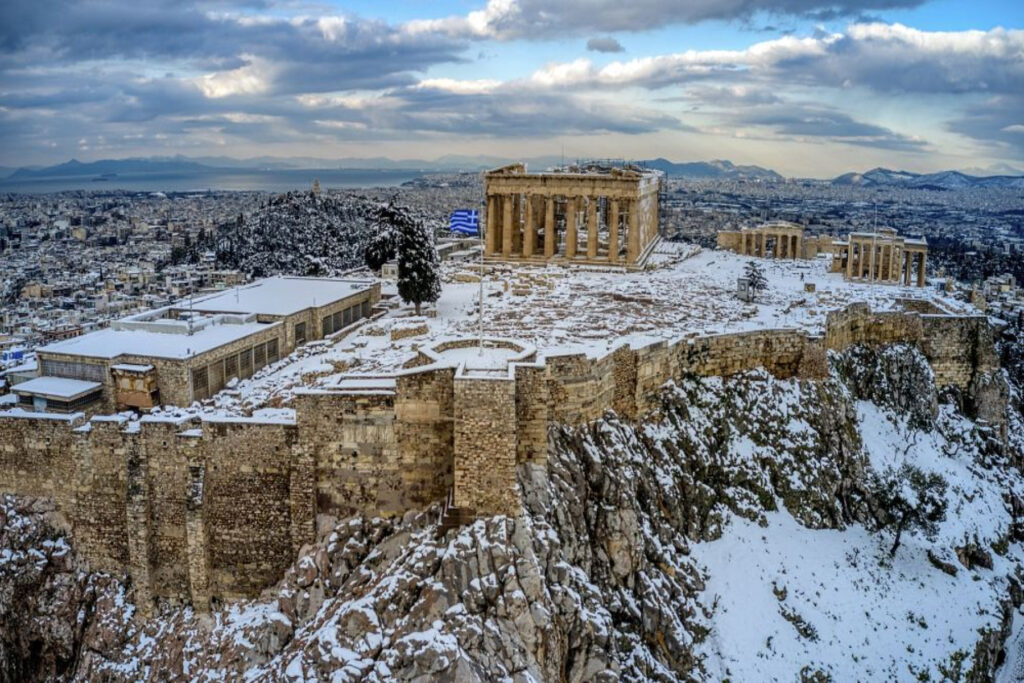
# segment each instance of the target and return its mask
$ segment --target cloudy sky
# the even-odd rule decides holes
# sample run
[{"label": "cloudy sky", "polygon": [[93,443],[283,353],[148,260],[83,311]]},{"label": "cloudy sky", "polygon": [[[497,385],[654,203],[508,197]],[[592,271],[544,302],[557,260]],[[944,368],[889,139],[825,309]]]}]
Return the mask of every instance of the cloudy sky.
[{"label": "cloudy sky", "polygon": [[15,166],[131,156],[176,155],[434,158],[448,154],[518,157],[549,155],[697,160],[721,158],[767,166],[789,175],[824,176],[881,165],[917,170],[1024,167],[1024,2],[1017,0],[421,0],[326,2],[298,0],[96,0],[4,0],[0,5],[0,165]]}]

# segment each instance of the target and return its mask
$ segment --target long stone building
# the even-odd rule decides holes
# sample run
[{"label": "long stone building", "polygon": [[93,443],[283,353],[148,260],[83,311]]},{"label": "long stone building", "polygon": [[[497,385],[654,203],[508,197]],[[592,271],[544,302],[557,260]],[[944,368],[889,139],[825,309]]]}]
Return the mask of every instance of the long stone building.
[{"label": "long stone building", "polygon": [[514,164],[485,173],[486,202],[485,257],[489,260],[527,262],[556,262],[624,266],[628,268],[641,268],[659,238],[659,193],[663,176],[660,172],[636,167],[576,166],[539,173],[528,173],[524,164]]},{"label": "long stone building", "polygon": [[185,406],[213,395],[235,378],[246,379],[306,342],[321,339],[369,315],[380,298],[380,284],[372,281],[316,278],[274,277],[235,289],[131,316],[112,324],[106,329],[38,348],[40,377],[13,386],[21,404],[35,411],[62,412],[89,412],[152,408],[160,404]]}]

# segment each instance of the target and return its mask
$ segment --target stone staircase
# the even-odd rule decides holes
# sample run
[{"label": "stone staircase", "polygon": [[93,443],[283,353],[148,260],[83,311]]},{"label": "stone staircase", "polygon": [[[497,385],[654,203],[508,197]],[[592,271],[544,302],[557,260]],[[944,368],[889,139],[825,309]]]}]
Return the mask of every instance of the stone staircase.
[{"label": "stone staircase", "polygon": [[438,538],[444,537],[450,530],[459,528],[475,520],[476,516],[475,511],[469,508],[454,506],[454,486],[449,491],[439,516]]}]

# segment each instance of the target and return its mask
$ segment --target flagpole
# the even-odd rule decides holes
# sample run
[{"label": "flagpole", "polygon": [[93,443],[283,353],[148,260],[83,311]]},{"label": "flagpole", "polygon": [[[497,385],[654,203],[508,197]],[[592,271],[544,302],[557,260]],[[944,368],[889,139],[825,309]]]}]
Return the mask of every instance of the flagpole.
[{"label": "flagpole", "polygon": [[484,276],[483,267],[484,243],[483,236],[483,231],[478,218],[477,222],[478,226],[479,256],[479,294],[478,317],[478,327],[479,345],[478,354],[482,356],[483,352],[483,321],[484,289],[483,280]]}]

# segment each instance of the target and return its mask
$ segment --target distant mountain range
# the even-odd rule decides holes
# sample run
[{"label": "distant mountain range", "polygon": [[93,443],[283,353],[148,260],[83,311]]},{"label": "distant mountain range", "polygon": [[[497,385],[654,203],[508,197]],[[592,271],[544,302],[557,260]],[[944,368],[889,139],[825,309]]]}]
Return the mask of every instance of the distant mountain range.
[{"label": "distant mountain range", "polygon": [[[207,174],[225,170],[251,172],[333,169],[406,170],[429,172],[476,172],[510,163],[506,157],[447,155],[431,161],[419,159],[390,159],[379,157],[328,160],[306,157],[283,158],[259,157],[236,159],[229,157],[205,157],[191,158],[180,156],[170,157],[129,158],[83,162],[73,159],[65,163],[47,167],[0,168],[0,183],[59,178],[101,178],[123,175],[172,174]],[[869,187],[900,186],[915,188],[958,189],[978,186],[1024,188],[1024,175],[969,175],[955,170],[926,174],[876,168],[864,173],[846,173],[831,180],[832,185]],[[737,165],[725,159],[702,162],[672,162],[662,157],[636,162],[676,177],[703,179],[725,178],[781,181],[786,178],[773,170],[751,165]],[[533,169],[549,168],[570,160],[549,156],[526,159],[526,163]]]},{"label": "distant mountain range", "polygon": [[687,162],[679,163],[671,162],[663,158],[638,162],[648,167],[663,171],[669,175],[678,177],[701,178],[718,178],[757,179],[779,181],[786,180],[783,176],[772,170],[752,165],[735,165],[727,160],[715,160],[708,162]]},{"label": "distant mountain range", "polygon": [[899,186],[913,188],[948,190],[976,187],[1003,187],[1024,189],[1024,176],[1014,175],[982,176],[983,177],[969,175],[956,171],[944,171],[927,174],[921,174],[905,171],[895,171],[883,168],[876,168],[864,173],[853,172],[841,175],[831,181],[833,185],[844,186],[881,187],[890,187]]},{"label": "distant mountain range", "polygon": [[85,163],[73,159],[65,163],[41,168],[19,168],[9,175],[7,181],[47,178],[56,178],[129,174],[166,173],[198,173],[214,169],[196,162],[183,159],[168,160],[150,159],[133,159],[103,160]]}]

